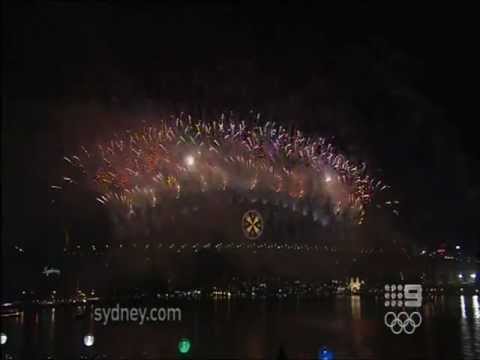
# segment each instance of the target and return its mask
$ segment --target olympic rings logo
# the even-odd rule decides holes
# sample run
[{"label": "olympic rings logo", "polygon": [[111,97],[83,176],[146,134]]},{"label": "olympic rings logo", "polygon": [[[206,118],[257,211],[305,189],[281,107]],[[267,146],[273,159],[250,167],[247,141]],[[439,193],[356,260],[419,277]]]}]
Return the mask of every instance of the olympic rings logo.
[{"label": "olympic rings logo", "polygon": [[392,333],[396,334],[400,334],[403,332],[406,334],[412,334],[415,332],[416,328],[420,326],[422,322],[422,317],[420,313],[416,311],[409,314],[407,312],[403,311],[397,314],[391,311],[386,313],[384,317],[384,321],[385,325],[391,329]]}]

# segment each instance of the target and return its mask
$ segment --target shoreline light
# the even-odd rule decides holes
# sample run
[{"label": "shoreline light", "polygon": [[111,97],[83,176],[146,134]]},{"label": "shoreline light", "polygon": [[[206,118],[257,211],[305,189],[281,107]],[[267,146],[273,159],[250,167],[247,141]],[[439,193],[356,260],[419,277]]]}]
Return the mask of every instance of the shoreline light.
[{"label": "shoreline light", "polygon": [[7,335],[4,333],[0,333],[0,344],[2,345],[6,344],[6,343],[8,339]]},{"label": "shoreline light", "polygon": [[190,351],[191,345],[191,343],[189,339],[187,338],[182,338],[178,343],[178,349],[181,354],[186,354]]},{"label": "shoreline light", "polygon": [[90,334],[86,334],[88,335],[85,335],[83,341],[85,346],[89,347],[93,346],[94,342],[94,336]]}]

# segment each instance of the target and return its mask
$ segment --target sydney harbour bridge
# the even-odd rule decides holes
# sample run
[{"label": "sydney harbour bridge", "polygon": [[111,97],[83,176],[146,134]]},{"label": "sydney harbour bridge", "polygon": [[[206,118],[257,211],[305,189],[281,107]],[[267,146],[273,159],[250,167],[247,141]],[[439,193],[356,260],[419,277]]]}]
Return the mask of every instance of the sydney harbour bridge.
[{"label": "sydney harbour bridge", "polygon": [[93,287],[112,286],[169,286],[190,287],[194,285],[225,284],[232,278],[297,279],[319,281],[344,280],[352,276],[359,276],[381,282],[386,278],[398,278],[401,270],[406,277],[410,271],[414,277],[420,272],[412,263],[405,249],[387,240],[383,248],[359,241],[356,235],[363,225],[353,224],[338,216],[329,215],[327,208],[312,210],[308,203],[289,199],[271,201],[259,196],[246,196],[219,191],[200,194],[180,199],[173,198],[153,208],[146,208],[144,212],[136,212],[127,223],[97,209],[92,209],[92,218],[106,217],[104,225],[109,231],[84,233],[83,228],[85,219],[79,222],[73,221],[67,232],[64,248],[65,267],[70,269],[68,273]]},{"label": "sydney harbour bridge", "polygon": [[429,266],[423,260],[413,256],[410,244],[395,238],[394,231],[385,231],[385,220],[370,217],[376,210],[398,216],[398,201],[388,199],[388,186],[367,171],[367,164],[350,161],[323,138],[308,137],[295,129],[288,129],[270,122],[262,123],[257,117],[249,122],[239,121],[224,115],[213,121],[197,121],[182,113],[152,126],[146,124],[138,130],[125,132],[92,148],[81,147],[80,153],[65,156],[66,172],[59,183],[51,186],[54,192],[60,194],[55,208],[65,233],[62,253],[64,274],[73,280],[68,282],[98,288],[174,286],[189,286],[225,283],[236,277],[305,279],[323,281],[342,281],[352,276],[359,276],[373,283],[409,279],[417,281],[428,276]]}]

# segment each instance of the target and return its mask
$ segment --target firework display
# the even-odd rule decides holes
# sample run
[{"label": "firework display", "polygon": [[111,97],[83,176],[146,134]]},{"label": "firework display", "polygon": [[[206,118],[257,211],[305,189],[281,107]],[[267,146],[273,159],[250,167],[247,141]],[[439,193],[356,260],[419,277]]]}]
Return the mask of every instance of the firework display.
[{"label": "firework display", "polygon": [[[83,146],[78,154],[64,157],[65,161],[76,170],[63,178],[63,183],[51,186],[56,190],[62,190],[69,184],[83,184],[96,194],[99,205],[110,207],[131,217],[139,208],[154,207],[167,199],[180,199],[191,194],[215,191],[228,191],[255,196],[273,203],[285,203],[289,201],[300,201],[307,205],[313,219],[317,220],[322,209],[326,209],[332,217],[348,214],[349,218],[360,224],[364,221],[368,204],[372,203],[374,194],[387,188],[383,183],[367,174],[366,164],[355,164],[339,153],[323,138],[305,137],[300,130],[289,130],[272,122],[260,124],[259,118],[252,122],[233,120],[224,115],[213,121],[196,121],[190,116],[183,114],[151,125],[144,124],[140,129],[116,134],[108,141],[88,149]],[[393,206],[397,201],[386,201],[386,205]]]}]

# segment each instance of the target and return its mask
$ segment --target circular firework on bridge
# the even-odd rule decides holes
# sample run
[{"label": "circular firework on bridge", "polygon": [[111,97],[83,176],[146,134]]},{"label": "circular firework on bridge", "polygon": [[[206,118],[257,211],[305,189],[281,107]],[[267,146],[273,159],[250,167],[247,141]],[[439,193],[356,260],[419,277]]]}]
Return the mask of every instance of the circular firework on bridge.
[{"label": "circular firework on bridge", "polygon": [[251,240],[256,240],[262,235],[264,227],[264,223],[262,215],[256,210],[247,210],[242,217],[242,229],[245,237]]}]

